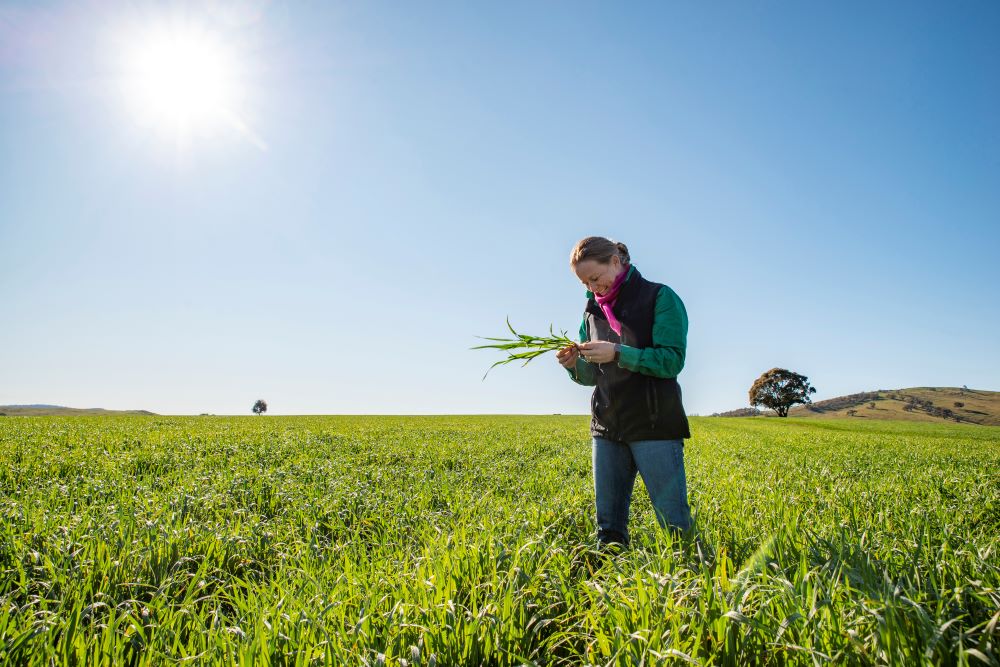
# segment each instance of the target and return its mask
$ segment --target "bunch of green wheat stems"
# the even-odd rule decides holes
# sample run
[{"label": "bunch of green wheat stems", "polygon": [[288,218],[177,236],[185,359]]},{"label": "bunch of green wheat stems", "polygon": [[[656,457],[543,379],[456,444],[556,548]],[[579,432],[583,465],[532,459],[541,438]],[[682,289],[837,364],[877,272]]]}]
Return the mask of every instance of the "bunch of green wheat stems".
[{"label": "bunch of green wheat stems", "polygon": [[516,361],[522,361],[522,367],[539,356],[547,352],[560,350],[570,346],[578,348],[577,342],[569,338],[566,330],[556,334],[552,325],[550,325],[550,336],[535,336],[518,333],[507,318],[507,326],[513,337],[508,338],[490,337],[478,337],[484,340],[494,341],[492,343],[476,346],[470,349],[496,349],[506,352],[509,356],[494,363],[484,374],[483,380],[493,368]]}]

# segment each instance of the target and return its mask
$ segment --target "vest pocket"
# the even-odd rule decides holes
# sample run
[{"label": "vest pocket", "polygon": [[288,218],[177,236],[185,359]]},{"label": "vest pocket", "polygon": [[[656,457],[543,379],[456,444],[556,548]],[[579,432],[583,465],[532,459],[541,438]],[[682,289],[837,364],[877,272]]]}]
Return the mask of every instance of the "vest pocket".
[{"label": "vest pocket", "polygon": [[655,381],[651,378],[647,378],[646,385],[646,389],[647,407],[651,426],[655,428],[658,418],[659,403],[657,394]]}]

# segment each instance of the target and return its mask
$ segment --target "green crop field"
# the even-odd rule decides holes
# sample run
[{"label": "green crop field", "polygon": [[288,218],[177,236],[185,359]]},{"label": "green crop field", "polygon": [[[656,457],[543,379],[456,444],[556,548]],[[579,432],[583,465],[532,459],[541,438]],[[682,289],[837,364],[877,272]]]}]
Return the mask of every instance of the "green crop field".
[{"label": "green crop field", "polygon": [[147,417],[0,417],[0,664],[369,664],[403,665],[900,664],[1000,665],[1000,428],[920,423],[694,418],[685,457],[699,537],[675,539],[657,529],[646,493],[638,484],[632,522],[633,548],[619,555],[594,553],[593,496],[586,417]]}]

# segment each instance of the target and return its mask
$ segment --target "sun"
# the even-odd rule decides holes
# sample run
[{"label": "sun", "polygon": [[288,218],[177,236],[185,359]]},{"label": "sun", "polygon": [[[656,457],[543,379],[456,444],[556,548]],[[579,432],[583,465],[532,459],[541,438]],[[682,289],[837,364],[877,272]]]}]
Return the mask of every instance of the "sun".
[{"label": "sun", "polygon": [[123,59],[122,87],[131,114],[137,122],[158,132],[180,138],[186,138],[227,128],[249,136],[254,143],[259,143],[241,119],[239,107],[243,94],[241,87],[242,74],[239,59],[222,37],[208,30],[191,25],[163,25],[149,30],[131,32],[120,53]]},{"label": "sun", "polygon": [[131,95],[138,110],[154,120],[183,126],[212,120],[224,113],[232,98],[233,69],[229,57],[220,46],[207,35],[194,32],[180,33],[165,31],[154,35],[132,55]]}]

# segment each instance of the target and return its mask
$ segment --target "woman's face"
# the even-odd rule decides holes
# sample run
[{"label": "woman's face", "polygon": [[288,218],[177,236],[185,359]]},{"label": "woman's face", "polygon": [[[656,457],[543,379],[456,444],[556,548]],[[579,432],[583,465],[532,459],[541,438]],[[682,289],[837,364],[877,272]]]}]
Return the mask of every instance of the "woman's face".
[{"label": "woman's face", "polygon": [[595,260],[584,260],[577,263],[574,267],[575,274],[587,288],[596,295],[602,295],[611,287],[623,268],[620,258],[616,255],[607,263],[602,264]]}]

